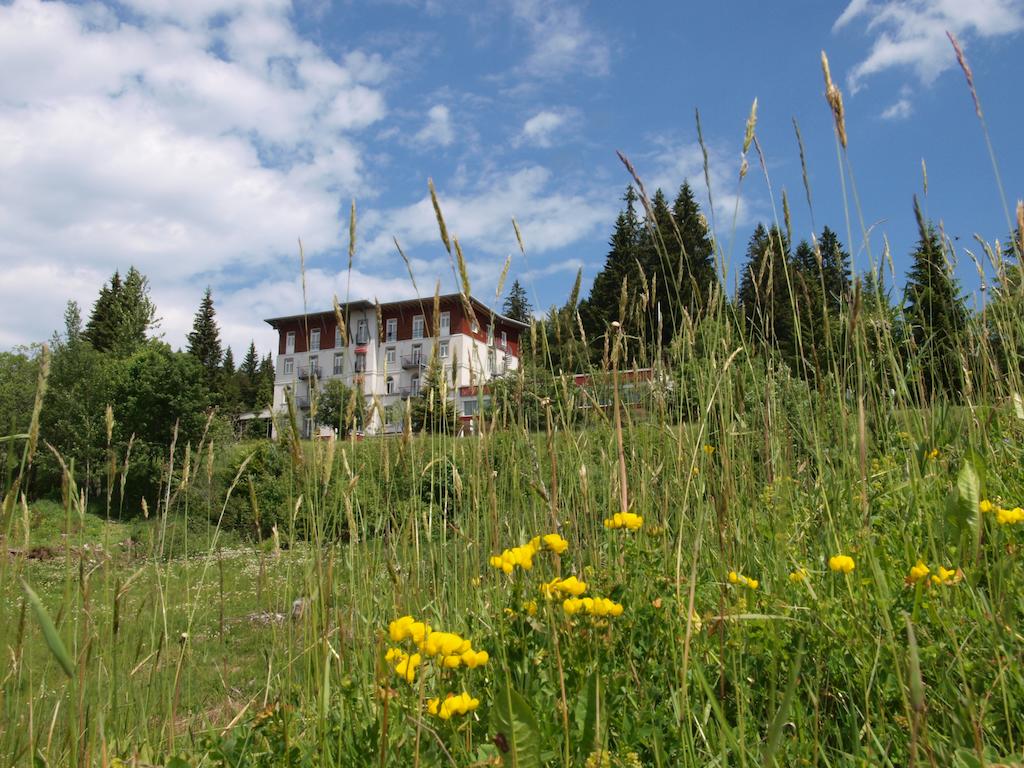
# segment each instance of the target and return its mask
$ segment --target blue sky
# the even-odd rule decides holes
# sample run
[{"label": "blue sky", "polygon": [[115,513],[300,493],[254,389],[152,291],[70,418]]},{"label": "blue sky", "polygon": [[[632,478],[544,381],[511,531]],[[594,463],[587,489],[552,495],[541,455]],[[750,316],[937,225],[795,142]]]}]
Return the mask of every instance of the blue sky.
[{"label": "blue sky", "polygon": [[[150,277],[165,340],[181,346],[205,286],[212,286],[224,337],[239,355],[252,337],[266,351],[274,338],[262,318],[302,311],[297,240],[304,243],[310,309],[327,307],[333,295],[386,300],[411,295],[411,282],[393,244],[396,237],[411,258],[421,292],[454,287],[427,195],[427,177],[434,178],[450,229],[464,244],[475,294],[491,299],[506,255],[538,308],[563,301],[580,266],[587,285],[602,265],[627,176],[614,152],[630,156],[650,190],[663,185],[671,197],[684,178],[706,195],[693,114],[699,107],[709,153],[719,239],[734,272],[755,223],[781,215],[781,191],[788,193],[796,239],[812,233],[792,123],[799,121],[807,153],[815,226],[831,225],[851,247],[858,270],[869,262],[852,204],[853,238],[848,231],[831,116],[823,96],[820,50],[825,49],[846,103],[850,162],[876,260],[887,237],[901,278],[916,238],[912,196],[957,239],[960,277],[974,302],[980,279],[966,249],[981,253],[972,236],[1004,239],[1009,229],[973,104],[944,32],[953,31],[966,47],[1011,208],[1024,193],[1024,142],[1020,142],[1024,0],[854,0],[850,2],[673,2],[632,4],[562,0],[388,0],[332,3],[319,0],[148,0],[78,3],[16,0],[0,4],[0,223],[0,348],[42,340],[61,326],[64,301],[74,297],[87,313],[102,282],[133,263]],[[752,151],[748,176],[736,186],[744,126],[753,98],[758,98],[757,136],[765,152],[770,188]],[[358,202],[358,244],[351,279],[347,272],[347,215],[352,197]],[[520,222],[527,250],[524,260],[515,246],[512,217]],[[923,191],[922,158],[929,169],[927,197]]]}]

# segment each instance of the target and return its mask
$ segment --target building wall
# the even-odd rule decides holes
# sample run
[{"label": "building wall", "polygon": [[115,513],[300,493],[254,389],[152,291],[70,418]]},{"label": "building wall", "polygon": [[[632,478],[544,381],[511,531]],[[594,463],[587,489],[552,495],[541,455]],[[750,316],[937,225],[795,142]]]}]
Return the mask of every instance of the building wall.
[{"label": "building wall", "polygon": [[[405,302],[383,305],[381,309],[381,328],[377,327],[376,308],[351,309],[348,319],[349,345],[336,347],[336,319],[332,312],[278,322],[279,351],[276,369],[274,408],[277,413],[286,410],[285,390],[290,386],[301,409],[308,408],[311,382],[318,379],[321,384],[333,378],[339,378],[348,386],[358,388],[366,398],[368,411],[375,395],[382,407],[400,419],[404,409],[399,407],[405,397],[415,395],[426,371],[426,366],[436,348],[447,342],[448,356],[441,360],[458,416],[465,417],[475,414],[479,401],[476,388],[518,367],[519,327],[497,319],[493,329],[493,344],[488,344],[489,316],[480,315],[478,328],[474,329],[459,300],[444,301],[440,311],[450,313],[450,334],[433,337],[433,299],[428,302]],[[373,422],[367,425],[367,432],[394,431],[400,428],[400,421],[382,422],[374,413]],[[423,338],[412,339],[414,317],[424,317]],[[396,341],[386,341],[387,319],[397,320]],[[355,344],[360,320],[365,321],[368,333],[365,344]],[[320,350],[310,352],[310,331],[320,329]],[[356,355],[361,352],[366,356],[363,371],[355,371]],[[286,352],[288,332],[295,332],[294,353]],[[409,366],[418,345],[421,366]],[[340,373],[335,373],[335,354],[342,354]],[[387,362],[389,348],[394,350],[394,363]],[[392,378],[392,393],[387,393],[387,378]],[[501,331],[506,333],[507,344],[502,345]],[[311,371],[319,369],[319,377],[309,375]],[[459,393],[473,389],[471,396]]]}]

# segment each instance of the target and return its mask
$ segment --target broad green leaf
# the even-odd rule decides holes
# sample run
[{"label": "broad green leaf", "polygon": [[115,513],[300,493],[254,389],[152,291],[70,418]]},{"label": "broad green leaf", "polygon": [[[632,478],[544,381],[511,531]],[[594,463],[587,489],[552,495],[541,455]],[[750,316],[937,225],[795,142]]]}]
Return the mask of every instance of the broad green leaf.
[{"label": "broad green leaf", "polygon": [[23,588],[33,612],[41,628],[47,645],[66,674],[73,679],[74,673],[74,664],[52,620],[38,596],[31,588],[26,581],[22,580]]},{"label": "broad green leaf", "polygon": [[490,725],[499,746],[504,764],[508,768],[539,768],[541,764],[541,740],[538,724],[528,704],[516,691],[509,687],[504,687],[497,692],[491,711]]}]

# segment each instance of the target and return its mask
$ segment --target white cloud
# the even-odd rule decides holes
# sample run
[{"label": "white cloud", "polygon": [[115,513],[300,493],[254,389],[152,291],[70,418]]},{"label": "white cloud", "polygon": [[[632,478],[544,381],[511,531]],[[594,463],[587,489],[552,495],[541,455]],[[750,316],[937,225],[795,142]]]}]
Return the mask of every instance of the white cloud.
[{"label": "white cloud", "polygon": [[909,118],[913,111],[912,103],[908,97],[904,96],[884,110],[881,114],[882,118],[888,120],[903,120]]},{"label": "white cloud", "polygon": [[525,29],[530,45],[529,52],[521,68],[526,74],[542,78],[557,78],[573,72],[598,76],[609,74],[610,53],[608,44],[601,35],[587,25],[579,8],[575,4],[561,0],[511,0],[512,15]]},{"label": "white cloud", "polygon": [[445,105],[434,105],[427,111],[427,124],[415,134],[414,140],[418,143],[424,145],[430,145],[449,146],[454,142],[455,134],[451,118],[450,110]]},{"label": "white cloud", "polygon": [[276,267],[283,254],[291,256],[301,235],[308,252],[320,252],[338,241],[340,200],[371,191],[363,166],[357,132],[378,122],[387,112],[380,87],[390,71],[379,55],[354,50],[336,60],[297,33],[290,20],[290,0],[129,0],[120,17],[106,5],[16,0],[0,9],[0,148],[0,292],[7,310],[0,346],[46,337],[59,324],[64,300],[76,297],[87,315],[98,288],[115,269],[134,264],[150,277],[169,341],[180,345],[206,282],[217,284]]},{"label": "white cloud", "polygon": [[570,115],[565,111],[542,110],[525,121],[521,132],[517,140],[519,143],[532,144],[541,147],[551,147],[553,134],[559,131],[566,123]]},{"label": "white cloud", "polygon": [[947,69],[955,66],[955,57],[945,32],[953,32],[965,43],[974,38],[981,39],[1019,33],[1024,27],[1024,2],[1018,0],[852,0],[834,24],[833,29],[838,32],[859,19],[865,19],[867,32],[875,38],[867,56],[852,69],[847,81],[852,91],[859,89],[866,79],[892,68],[910,68],[922,83],[928,85]]}]

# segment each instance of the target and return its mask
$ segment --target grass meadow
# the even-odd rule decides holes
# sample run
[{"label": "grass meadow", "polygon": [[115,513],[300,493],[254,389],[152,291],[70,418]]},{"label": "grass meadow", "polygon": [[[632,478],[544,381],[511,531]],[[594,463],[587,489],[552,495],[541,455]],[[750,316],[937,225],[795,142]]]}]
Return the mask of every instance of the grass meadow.
[{"label": "grass meadow", "polygon": [[[490,412],[474,437],[408,433],[391,439],[303,443],[284,421],[279,449],[285,457],[273,527],[242,536],[223,522],[261,516],[249,463],[262,444],[171,446],[161,497],[147,500],[147,515],[120,522],[117,502],[124,457],[112,454],[107,486],[88,497],[67,465],[61,501],[23,502],[37,445],[33,433],[7,438],[25,458],[4,492],[0,586],[0,762],[13,765],[414,766],[960,766],[1024,765],[1024,520],[1024,405],[1019,368],[1001,369],[994,343],[1020,350],[1024,316],[976,317],[958,348],[966,385],[956,401],[923,395],[923,373],[908,362],[892,325],[876,322],[857,292],[845,306],[821,376],[809,384],[755,348],[728,322],[736,309],[720,295],[699,327],[684,325],[670,348],[639,345],[629,305],[608,338],[609,397],[597,407],[555,370],[551,394],[531,395],[531,377],[548,363],[537,327],[531,362],[520,371],[521,396]],[[646,364],[655,368],[653,384],[626,394],[616,372]],[[848,172],[845,128],[836,132],[841,171]]]}]

